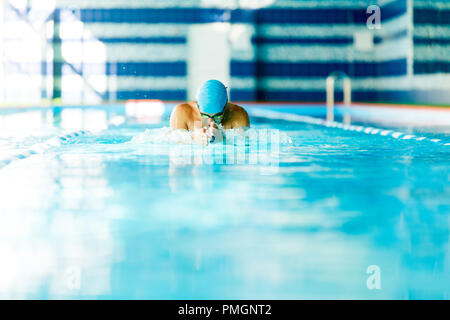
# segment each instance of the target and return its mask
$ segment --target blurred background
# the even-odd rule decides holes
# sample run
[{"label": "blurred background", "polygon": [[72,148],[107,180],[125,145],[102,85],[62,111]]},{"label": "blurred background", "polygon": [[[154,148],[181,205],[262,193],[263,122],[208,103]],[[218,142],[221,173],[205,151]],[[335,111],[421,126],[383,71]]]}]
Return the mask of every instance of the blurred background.
[{"label": "blurred background", "polygon": [[[450,0],[363,0],[0,0],[0,298],[68,298],[225,299],[285,298],[450,299],[450,108],[432,105],[450,105]],[[251,128],[244,133],[227,131],[227,143],[202,147],[192,144],[191,133],[168,130],[170,109],[180,100],[194,99],[199,83],[213,77],[227,84],[232,101],[241,101],[251,116]],[[336,123],[322,121],[332,108],[325,108],[327,77],[339,70],[351,79],[353,105],[343,104],[336,107]],[[382,271],[382,291],[367,286],[368,266],[379,266]],[[343,101],[342,81],[337,81],[336,101]]]},{"label": "blurred background", "polygon": [[[293,0],[135,0],[0,0],[0,104],[8,105],[53,103],[74,104],[93,104],[131,99],[155,99],[175,101],[195,98],[196,87],[205,79],[216,78],[229,85],[231,99],[235,101],[294,101],[325,102],[325,78],[334,71],[343,71],[352,78],[353,101],[431,104],[450,104],[450,2],[446,0],[417,0],[375,1],[338,0],[330,1]],[[367,11],[370,4],[380,7],[381,21],[368,20],[377,10]],[[338,92],[336,99],[342,99],[342,94]]]}]

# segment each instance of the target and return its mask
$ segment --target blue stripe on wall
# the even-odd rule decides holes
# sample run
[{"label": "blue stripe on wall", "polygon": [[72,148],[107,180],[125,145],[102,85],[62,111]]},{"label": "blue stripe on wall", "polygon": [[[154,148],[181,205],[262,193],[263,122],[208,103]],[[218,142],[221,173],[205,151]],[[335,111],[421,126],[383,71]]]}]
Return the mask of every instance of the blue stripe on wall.
[{"label": "blue stripe on wall", "polygon": [[99,22],[118,23],[193,23],[230,22],[236,22],[249,23],[254,21],[254,11],[248,10],[228,10],[213,8],[165,8],[161,9],[149,8],[128,8],[124,9],[115,8],[111,9],[82,9],[76,10],[56,9],[56,21],[64,20],[66,16],[73,15],[81,21],[89,23]]},{"label": "blue stripe on wall", "polygon": [[366,23],[367,17],[365,10],[359,9],[342,9],[338,8],[316,9],[273,9],[269,8],[267,9],[262,9],[257,12],[257,17],[256,22],[260,24],[264,23],[281,24],[329,24]]},{"label": "blue stripe on wall", "polygon": [[414,24],[422,24],[443,25],[450,25],[450,10],[425,8],[414,8],[414,14],[413,16]]},{"label": "blue stripe on wall", "polygon": [[[249,10],[237,9],[233,10],[213,8],[164,8],[160,9],[150,8],[133,8],[121,9],[117,8],[109,9],[81,9],[77,10],[61,9],[56,9],[56,21],[64,20],[66,16],[74,16],[83,22],[90,23],[98,22],[119,23],[200,23],[223,22],[267,24],[346,24],[350,23],[361,24],[365,24],[369,16],[366,12],[366,7],[353,9],[336,7],[334,8],[265,8],[257,10]],[[381,18],[383,22],[396,17],[406,12],[406,2],[403,0],[391,3],[383,7]]]},{"label": "blue stripe on wall", "polygon": [[231,88],[230,91],[230,100],[235,101],[258,101],[258,95],[256,90],[246,89],[235,89]]},{"label": "blue stripe on wall", "polygon": [[399,1],[394,1],[386,5],[381,7],[381,21],[384,22],[400,16],[407,13],[407,0],[397,0]]},{"label": "blue stripe on wall", "polygon": [[[339,24],[346,23],[365,24],[370,15],[366,13],[366,8],[351,9],[345,8],[340,8],[337,6],[334,8],[312,9],[307,8],[297,9],[290,8],[282,9],[264,8],[257,11],[256,16],[256,23],[262,23],[287,24]],[[399,0],[388,4],[381,9],[381,22],[386,22],[389,20],[404,14],[407,12],[407,5],[406,0]]]},{"label": "blue stripe on wall", "polygon": [[423,45],[432,45],[436,44],[437,45],[450,45],[450,38],[431,38],[419,37],[415,36],[413,39],[414,43],[415,46],[416,44]]},{"label": "blue stripe on wall", "polygon": [[419,74],[440,73],[450,73],[450,62],[448,61],[425,61],[427,62],[414,61],[413,68],[415,74]]},{"label": "blue stripe on wall", "polygon": [[[354,40],[353,37],[331,37],[327,38],[321,37],[295,37],[297,38],[289,37],[272,37],[268,38],[266,37],[258,36],[252,38],[252,42],[257,45],[278,44],[283,44],[287,45],[292,44],[303,44],[326,45],[348,45],[353,44]],[[403,30],[398,32],[388,35],[382,37],[380,36],[374,36],[374,43],[377,44],[388,41],[393,40],[397,40],[408,36],[408,30]]]},{"label": "blue stripe on wall", "polygon": [[408,31],[406,30],[401,30],[401,31],[384,36],[383,37],[377,36],[374,37],[374,42],[375,44],[379,44],[383,42],[394,40],[396,40],[408,37]]},{"label": "blue stripe on wall", "polygon": [[319,38],[310,37],[304,38],[284,38],[276,37],[278,38],[252,37],[252,42],[259,45],[264,44],[321,44],[328,45],[332,44],[337,45],[347,45],[353,43],[353,37],[341,37]]},{"label": "blue stripe on wall", "polygon": [[231,76],[242,76],[265,77],[273,76],[278,77],[325,77],[335,71],[342,71],[353,77],[363,77],[392,76],[405,75],[407,72],[407,60],[406,59],[400,59],[375,63],[365,62],[344,63],[338,62],[307,62],[301,63],[279,62],[259,62],[235,61],[231,61]]}]

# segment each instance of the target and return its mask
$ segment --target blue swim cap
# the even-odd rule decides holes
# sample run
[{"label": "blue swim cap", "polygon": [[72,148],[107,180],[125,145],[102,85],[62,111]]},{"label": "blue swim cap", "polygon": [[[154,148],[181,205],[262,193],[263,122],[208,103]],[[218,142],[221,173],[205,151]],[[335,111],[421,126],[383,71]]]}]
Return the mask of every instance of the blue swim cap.
[{"label": "blue swim cap", "polygon": [[208,80],[201,85],[197,92],[197,103],[201,111],[209,114],[213,114],[217,113],[222,112],[228,100],[226,87],[218,80]]}]

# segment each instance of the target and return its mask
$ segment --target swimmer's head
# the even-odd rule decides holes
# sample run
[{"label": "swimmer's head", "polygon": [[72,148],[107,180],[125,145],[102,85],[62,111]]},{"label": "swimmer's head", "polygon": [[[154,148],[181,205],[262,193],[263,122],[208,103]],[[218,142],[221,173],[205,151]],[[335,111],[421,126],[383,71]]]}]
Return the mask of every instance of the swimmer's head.
[{"label": "swimmer's head", "polygon": [[206,113],[212,115],[222,112],[228,100],[227,92],[226,88],[220,81],[216,80],[208,80],[201,85],[197,92],[197,103],[201,112]]}]

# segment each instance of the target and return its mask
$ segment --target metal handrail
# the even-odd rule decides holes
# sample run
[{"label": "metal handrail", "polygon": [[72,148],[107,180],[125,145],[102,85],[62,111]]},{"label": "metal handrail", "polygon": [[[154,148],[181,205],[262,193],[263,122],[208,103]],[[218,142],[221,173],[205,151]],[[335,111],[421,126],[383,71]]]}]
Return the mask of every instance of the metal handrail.
[{"label": "metal handrail", "polygon": [[347,74],[341,71],[337,71],[332,73],[327,77],[326,82],[326,98],[327,112],[326,117],[328,121],[334,121],[334,96],[335,82],[338,78],[343,80],[344,102],[345,105],[350,106],[351,104],[351,81]]}]

